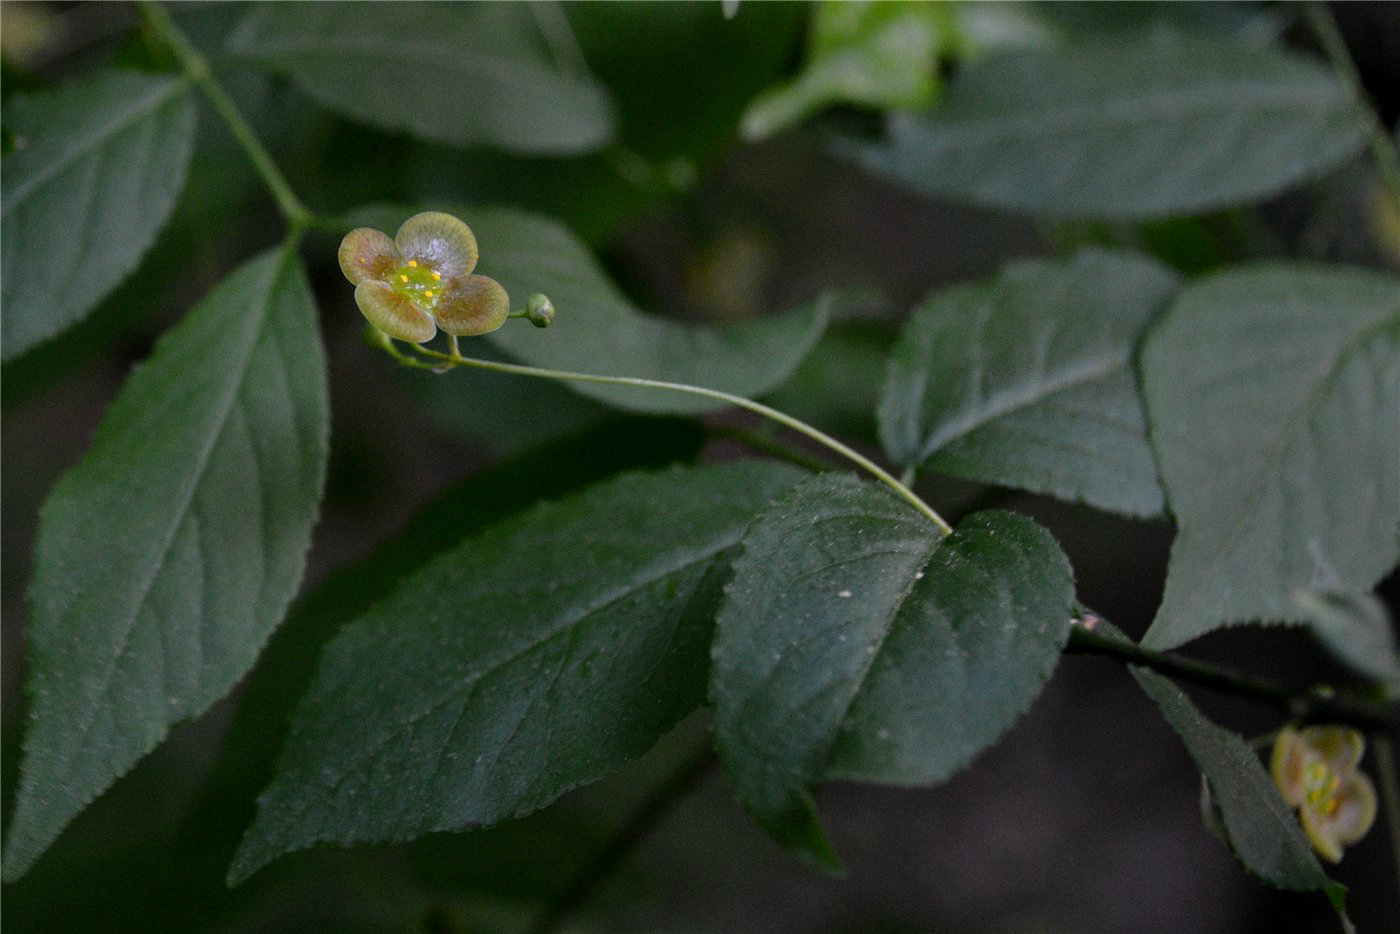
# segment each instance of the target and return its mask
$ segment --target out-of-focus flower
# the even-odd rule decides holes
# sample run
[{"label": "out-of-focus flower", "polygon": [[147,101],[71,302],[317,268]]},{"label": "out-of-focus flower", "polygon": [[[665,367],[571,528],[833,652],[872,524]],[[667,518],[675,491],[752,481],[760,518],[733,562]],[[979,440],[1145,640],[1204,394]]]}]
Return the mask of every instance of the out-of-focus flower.
[{"label": "out-of-focus flower", "polygon": [[1357,730],[1335,726],[1298,729],[1287,727],[1280,731],[1274,745],[1271,763],[1272,776],[1284,799],[1290,806],[1298,809],[1302,825],[1315,850],[1334,864],[1341,859],[1343,848],[1360,840],[1373,824],[1377,809],[1376,792],[1369,778],[1358,770],[1365,746],[1363,737]]},{"label": "out-of-focus flower", "polygon": [[473,336],[499,329],[509,316],[509,299],[505,289],[492,278],[472,274],[478,255],[476,240],[469,227],[457,217],[441,212],[422,212],[406,220],[392,240],[382,231],[360,227],[346,235],[337,254],[343,274],[355,285],[355,300],[362,313],[376,328],[393,338],[420,344],[432,339],[438,328],[454,336]]}]

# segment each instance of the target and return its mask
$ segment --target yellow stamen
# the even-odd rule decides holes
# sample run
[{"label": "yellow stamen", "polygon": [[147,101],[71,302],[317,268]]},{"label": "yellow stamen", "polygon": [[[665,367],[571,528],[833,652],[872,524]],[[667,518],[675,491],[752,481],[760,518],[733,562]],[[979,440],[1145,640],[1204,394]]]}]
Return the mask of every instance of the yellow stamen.
[{"label": "yellow stamen", "polygon": [[416,259],[410,259],[408,263],[409,267],[416,268],[418,265]]}]

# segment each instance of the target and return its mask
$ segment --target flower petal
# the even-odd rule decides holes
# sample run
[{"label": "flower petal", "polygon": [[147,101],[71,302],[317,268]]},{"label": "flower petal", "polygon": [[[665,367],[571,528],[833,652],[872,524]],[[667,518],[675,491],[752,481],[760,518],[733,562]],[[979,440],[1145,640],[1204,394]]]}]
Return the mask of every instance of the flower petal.
[{"label": "flower petal", "polygon": [[468,226],[458,218],[442,212],[423,212],[410,217],[400,228],[395,238],[395,244],[405,260],[417,260],[447,278],[469,274],[476,265],[478,253],[475,237]]},{"label": "flower petal", "polygon": [[1340,787],[1326,807],[1316,808],[1304,807],[1300,813],[1303,827],[1310,841],[1319,854],[1334,863],[1341,859],[1343,847],[1359,841],[1371,828],[1377,814],[1377,800],[1374,786],[1365,774],[1357,773]]},{"label": "flower petal", "polygon": [[1358,772],[1338,791],[1335,800],[1338,807],[1326,818],[1333,824],[1337,838],[1342,845],[1350,845],[1364,837],[1373,824],[1377,814],[1377,797],[1375,789],[1369,777],[1363,773]]},{"label": "flower petal", "polygon": [[1345,777],[1355,774],[1365,750],[1365,740],[1360,732],[1352,728],[1337,726],[1315,726],[1303,729],[1301,733],[1302,741],[1322,759],[1330,770],[1340,776]]},{"label": "flower petal", "polygon": [[1314,850],[1325,859],[1333,863],[1339,862],[1342,856],[1342,847],[1323,817],[1311,810],[1305,808],[1300,812],[1301,822],[1306,835]]},{"label": "flower petal", "polygon": [[395,292],[385,283],[374,281],[364,281],[355,288],[355,300],[363,315],[376,327],[393,338],[413,343],[423,343],[432,339],[436,332],[436,327],[431,317],[413,304],[408,298]]},{"label": "flower petal", "polygon": [[358,228],[346,235],[339,249],[338,258],[343,273],[350,282],[357,285],[365,281],[388,281],[400,260],[399,252],[387,234],[371,228]]},{"label": "flower petal", "polygon": [[1301,733],[1292,727],[1284,727],[1279,733],[1275,741],[1270,763],[1272,777],[1282,796],[1288,805],[1295,808],[1302,804],[1305,793],[1305,771],[1311,757]]},{"label": "flower petal", "polygon": [[503,325],[509,314],[509,299],[506,290],[496,280],[480,275],[468,275],[449,280],[433,313],[441,329],[456,336],[473,336],[493,331]]}]

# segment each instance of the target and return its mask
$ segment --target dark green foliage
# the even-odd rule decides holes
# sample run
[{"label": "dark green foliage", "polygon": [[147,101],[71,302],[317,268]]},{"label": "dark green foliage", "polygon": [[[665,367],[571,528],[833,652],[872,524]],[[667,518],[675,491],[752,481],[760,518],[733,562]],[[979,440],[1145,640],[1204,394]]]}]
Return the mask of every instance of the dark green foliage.
[{"label": "dark green foliage", "polygon": [[17,98],[5,104],[4,125],[15,137],[15,151],[5,158],[0,252],[4,252],[0,292],[3,356],[7,361],[78,322],[135,267],[174,208],[190,158],[195,129],[194,108],[186,83],[175,78],[112,70],[99,72],[62,90]]},{"label": "dark green foliage", "polygon": [[1258,620],[1302,622],[1305,618],[1293,597],[1299,587],[1362,593],[1375,585],[1400,558],[1400,451],[1394,428],[1400,424],[1400,278],[1357,269],[1271,264],[1219,273],[1184,290],[1146,343],[1143,359],[1145,397],[1164,482],[1180,531],[1173,549],[1163,602],[1146,642],[1157,647],[1173,647],[1222,625]]},{"label": "dark green foliage", "polygon": [[150,360],[135,372],[107,415],[86,457],[57,484],[41,515],[31,596],[31,719],[15,816],[7,835],[5,870],[10,879],[24,871],[73,816],[166,736],[170,726],[202,712],[241,678],[282,616],[298,585],[320,496],[327,449],[328,414],[324,366],[311,296],[298,260],[286,251],[271,251],[243,265],[162,340]]},{"label": "dark green foliage", "polygon": [[1086,41],[1051,50],[1005,53],[969,67],[950,88],[940,107],[928,117],[896,115],[890,121],[888,142],[859,149],[861,162],[926,193],[1052,217],[1143,219],[1196,212],[1267,196],[1338,164],[1362,148],[1367,125],[1344,85],[1322,67],[1301,57],[1240,42],[1164,31]]},{"label": "dark green foliage", "polygon": [[[947,782],[999,741],[1043,692],[1065,650],[1127,662],[1205,775],[1206,813],[1247,871],[1273,886],[1340,897],[1250,744],[1207,719],[1163,673],[1263,702],[1265,730],[1300,721],[1393,724],[1400,663],[1379,586],[1400,554],[1400,278],[1320,257],[1400,257],[1400,171],[1323,6],[912,4],[289,3],[161,6],[138,1],[135,31],[126,7],[5,6],[2,341],[6,414],[24,426],[5,463],[23,507],[7,516],[6,571],[37,523],[26,624],[27,721],[7,720],[5,877],[18,923],[36,930],[519,930],[644,928],[645,914],[608,915],[630,855],[718,755],[733,791],[705,798],[744,826],[733,797],[782,845],[828,871],[840,868],[813,801],[828,780],[923,788]],[[361,224],[391,233],[418,209],[451,211],[476,232],[480,273],[500,281],[517,316],[478,341],[395,342],[361,321],[334,243]],[[1162,651],[1228,625],[1305,623],[1346,670],[1338,685],[1311,686]],[[1159,555],[1124,545],[1107,516],[1046,502],[1045,496],[1142,519],[1145,538],[1177,526],[1161,606],[1141,646],[1077,603],[1070,562],[1047,528],[987,501],[1024,506],[1083,556],[1084,601],[1127,605],[1158,588]],[[366,275],[433,303],[436,267],[366,248]],[[696,820],[677,850],[730,849],[743,830]],[[335,387],[336,459],[326,521],[307,564],[330,449],[328,382]],[[974,207],[941,206],[861,176],[833,148],[907,188]],[[1104,748],[1103,781],[1120,782],[1138,750]],[[125,377],[88,448],[59,422],[89,426]],[[894,309],[849,300],[873,292],[902,296]],[[1057,744],[1036,768],[1074,764]],[[869,911],[824,927],[875,927]],[[387,544],[374,535],[419,510]]]},{"label": "dark green foliage", "polygon": [[901,784],[934,784],[947,778],[1000,736],[1037,695],[1052,671],[1068,632],[1073,589],[1069,565],[1051,537],[1031,521],[1008,513],[982,513],[965,520],[945,541],[927,521],[880,488],[840,474],[809,480],[774,502],[748,531],[718,618],[712,687],[717,745],[739,798],[778,841],[829,868],[837,864],[816,823],[808,789],[829,775]]},{"label": "dark green foliage", "polygon": [[939,292],[915,311],[891,357],[879,412],[884,449],[899,463],[926,466],[933,471],[1032,490],[1137,516],[1160,515],[1164,506],[1133,367],[1136,345],[1147,323],[1177,289],[1178,279],[1160,264],[1140,256],[1085,249],[1066,262],[1029,261],[1007,266],[992,283]]},{"label": "dark green foliage", "polygon": [[456,144],[484,144],[529,153],[578,153],[599,148],[611,138],[614,123],[606,94],[593,80],[567,73],[554,61],[536,26],[529,4],[482,4],[464,8],[446,4],[399,4],[386,9],[347,1],[309,4],[267,3],[253,10],[229,39],[226,50],[236,58],[285,73],[318,102],[354,117],[435,141]]},{"label": "dark green foliage", "polygon": [[556,504],[543,504],[434,559],[328,645],[315,681],[298,709],[276,776],[259,801],[259,814],[234,861],[231,878],[237,882],[279,854],[323,842],[400,842],[433,831],[485,825],[535,810],[577,785],[597,779],[643,752],[703,698],[710,621],[728,571],[727,553],[761,505],[797,478],[791,468],[751,464],[625,476]]}]

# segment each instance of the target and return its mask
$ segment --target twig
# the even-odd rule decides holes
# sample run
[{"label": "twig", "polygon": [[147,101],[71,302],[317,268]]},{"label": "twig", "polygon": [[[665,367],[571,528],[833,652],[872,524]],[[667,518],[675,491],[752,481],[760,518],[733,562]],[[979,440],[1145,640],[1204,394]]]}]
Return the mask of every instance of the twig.
[{"label": "twig", "polygon": [[246,154],[273,197],[281,214],[290,227],[298,230],[325,226],[325,222],[315,216],[300,200],[236,105],[214,76],[207,60],[176,24],[167,11],[153,0],[137,0],[138,8],[153,31],[163,39],[182,66],[188,79],[198,85]]},{"label": "twig", "polygon": [[1189,682],[1221,692],[1262,702],[1282,710],[1295,719],[1347,723],[1369,729],[1394,729],[1400,726],[1400,713],[1394,705],[1385,705],[1341,694],[1326,688],[1314,688],[1301,692],[1290,686],[1270,679],[1244,673],[1174,653],[1151,650],[1125,639],[1075,624],[1065,653],[1100,655],[1152,670],[1177,680]]}]

